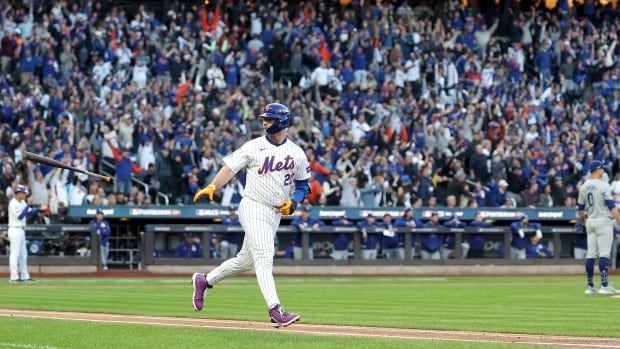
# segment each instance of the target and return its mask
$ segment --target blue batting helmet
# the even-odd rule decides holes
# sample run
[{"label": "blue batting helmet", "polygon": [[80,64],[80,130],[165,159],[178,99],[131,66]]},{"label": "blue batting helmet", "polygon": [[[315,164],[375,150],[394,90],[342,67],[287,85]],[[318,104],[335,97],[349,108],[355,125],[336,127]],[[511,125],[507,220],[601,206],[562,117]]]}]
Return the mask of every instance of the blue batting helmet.
[{"label": "blue batting helmet", "polygon": [[589,168],[590,172],[596,171],[596,170],[604,168],[603,164],[601,161],[595,160],[590,163]]},{"label": "blue batting helmet", "polygon": [[292,117],[291,113],[288,108],[284,105],[279,103],[271,103],[264,107],[263,113],[259,116],[260,118],[276,120],[276,122],[268,128],[267,128],[266,132],[270,134],[275,134],[289,127],[291,122]]},{"label": "blue batting helmet", "polygon": [[25,186],[20,184],[16,187],[15,191],[16,195],[18,193],[23,193],[28,194],[28,188]]}]

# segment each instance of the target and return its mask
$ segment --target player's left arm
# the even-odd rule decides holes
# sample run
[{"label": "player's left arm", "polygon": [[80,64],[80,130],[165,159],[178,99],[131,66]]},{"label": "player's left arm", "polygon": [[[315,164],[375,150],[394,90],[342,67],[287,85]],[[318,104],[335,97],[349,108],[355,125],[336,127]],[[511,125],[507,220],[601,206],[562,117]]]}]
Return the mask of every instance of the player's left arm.
[{"label": "player's left arm", "polygon": [[611,214],[617,223],[620,224],[620,215],[613,199],[611,188],[608,184],[605,190],[605,202],[610,211]]},{"label": "player's left arm", "polygon": [[218,172],[210,184],[195,193],[193,200],[195,202],[203,196],[207,196],[212,202],[214,194],[217,189],[222,187],[226,184],[241,170],[246,167],[250,160],[249,149],[252,146],[247,143],[243,145],[243,146],[224,158],[224,165]]},{"label": "player's left arm", "polygon": [[294,179],[295,185],[295,189],[291,199],[285,201],[280,204],[280,212],[284,215],[291,215],[295,210],[298,204],[302,202],[307,197],[310,192],[310,187],[308,181],[310,177],[310,167],[307,158],[304,153],[296,166]]},{"label": "player's left arm", "polygon": [[195,203],[201,196],[207,196],[212,202],[214,193],[217,189],[222,187],[232,179],[236,175],[229,167],[225,165],[218,172],[211,183],[207,186],[196,193],[193,200]]},{"label": "player's left arm", "polygon": [[586,218],[585,211],[585,201],[583,189],[579,191],[578,199],[577,204],[578,202],[578,210],[579,220],[585,229]]}]

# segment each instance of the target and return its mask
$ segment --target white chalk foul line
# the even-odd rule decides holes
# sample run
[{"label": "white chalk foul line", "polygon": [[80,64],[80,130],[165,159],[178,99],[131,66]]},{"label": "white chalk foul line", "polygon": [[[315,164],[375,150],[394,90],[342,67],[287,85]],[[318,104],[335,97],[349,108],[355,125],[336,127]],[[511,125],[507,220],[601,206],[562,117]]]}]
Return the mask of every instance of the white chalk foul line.
[{"label": "white chalk foul line", "polygon": [[37,349],[59,349],[61,348],[50,346],[41,346],[26,344],[14,343],[0,342],[0,348],[4,347],[13,348]]},{"label": "white chalk foul line", "polygon": [[[126,320],[127,315],[92,313],[55,312],[38,312],[34,314],[27,311],[12,311],[0,309],[0,316],[15,316],[27,318],[34,318],[121,324],[152,325],[175,327],[202,328],[234,330],[266,331],[279,333],[300,334],[327,336],[343,336],[369,338],[421,340],[507,344],[540,345],[562,347],[597,348],[620,348],[620,339],[612,338],[569,337],[536,335],[528,335],[457,331],[420,330],[411,330],[409,335],[385,333],[381,334],[357,333],[344,330],[369,329],[364,327],[342,326],[334,326],[329,330],[311,329],[314,325],[297,324],[292,327],[275,330],[265,324],[242,321],[187,318],[153,317],[143,316],[132,316],[135,320]],[[453,338],[441,337],[441,334],[455,335],[457,334],[483,336],[496,338]],[[590,340],[595,341],[609,341],[619,343],[583,343]],[[404,329],[396,329],[376,328],[380,330],[396,331]],[[576,342],[561,342],[573,339]],[[341,331],[333,331],[334,328]],[[531,340],[520,340],[527,338]]]}]

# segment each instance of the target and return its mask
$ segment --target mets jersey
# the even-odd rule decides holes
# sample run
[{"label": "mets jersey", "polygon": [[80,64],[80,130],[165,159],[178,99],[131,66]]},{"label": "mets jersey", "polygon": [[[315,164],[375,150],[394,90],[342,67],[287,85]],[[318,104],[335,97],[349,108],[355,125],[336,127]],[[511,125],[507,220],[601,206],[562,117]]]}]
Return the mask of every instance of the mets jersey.
[{"label": "mets jersey", "polygon": [[286,140],[280,145],[275,144],[263,136],[247,142],[230,155],[224,158],[224,163],[235,173],[243,169],[247,172],[244,196],[252,200],[272,206],[277,207],[284,201],[289,199],[294,191],[295,181],[309,180],[310,176],[310,170],[308,160],[304,151],[290,140]]},{"label": "mets jersey", "polygon": [[609,204],[614,202],[610,185],[605,181],[597,179],[588,179],[581,187],[579,193],[578,202],[579,208],[583,207],[587,215],[588,219],[607,219],[611,218],[610,207],[614,206]]},{"label": "mets jersey", "polygon": [[19,201],[15,198],[12,198],[9,204],[8,221],[10,228],[25,228],[26,224],[26,215],[21,216],[24,210],[29,205],[24,201]]}]

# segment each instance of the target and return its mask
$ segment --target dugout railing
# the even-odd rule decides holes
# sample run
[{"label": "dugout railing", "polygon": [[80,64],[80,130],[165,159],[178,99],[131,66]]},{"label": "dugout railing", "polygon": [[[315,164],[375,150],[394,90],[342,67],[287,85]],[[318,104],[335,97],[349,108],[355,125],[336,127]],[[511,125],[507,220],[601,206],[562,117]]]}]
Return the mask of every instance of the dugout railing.
[{"label": "dugout railing", "polygon": [[[349,227],[325,226],[316,231],[307,231],[301,232],[294,226],[281,226],[278,230],[278,236],[287,235],[291,236],[298,233],[302,233],[302,259],[298,260],[279,258],[274,259],[276,264],[285,265],[344,265],[387,264],[392,265],[415,264],[461,264],[465,265],[478,264],[573,264],[577,263],[568,250],[572,246],[567,246],[580,232],[572,227],[543,227],[544,240],[553,244],[553,257],[523,260],[516,260],[510,259],[510,245],[512,234],[510,227],[501,227],[479,228],[474,227],[456,228],[394,228],[395,232],[402,235],[404,239],[405,258],[398,260],[390,259],[362,260],[362,236],[358,227]],[[236,232],[243,234],[241,226],[225,226],[216,224],[204,225],[193,225],[174,224],[164,225],[145,225],[145,232],[142,236],[142,245],[143,249],[142,262],[143,266],[154,265],[189,265],[218,264],[222,260],[211,258],[208,246],[213,234],[232,233]],[[466,237],[470,234],[483,234],[487,236],[493,236],[503,243],[504,249],[502,257],[461,259],[461,248],[454,248],[454,258],[443,260],[423,260],[418,258],[412,259],[413,235],[434,234],[454,234],[455,241],[454,246],[459,247]],[[351,234],[352,248],[352,258],[342,261],[325,258],[309,260],[308,253],[310,234],[314,234],[316,239],[331,239],[331,235],[342,233]],[[155,257],[156,240],[167,239],[176,236],[176,242],[183,233],[191,233],[199,237],[204,244],[205,253],[202,258],[176,258],[169,256]],[[383,228],[367,228],[368,233],[382,234]],[[524,229],[526,234],[534,234],[536,229]]]}]

